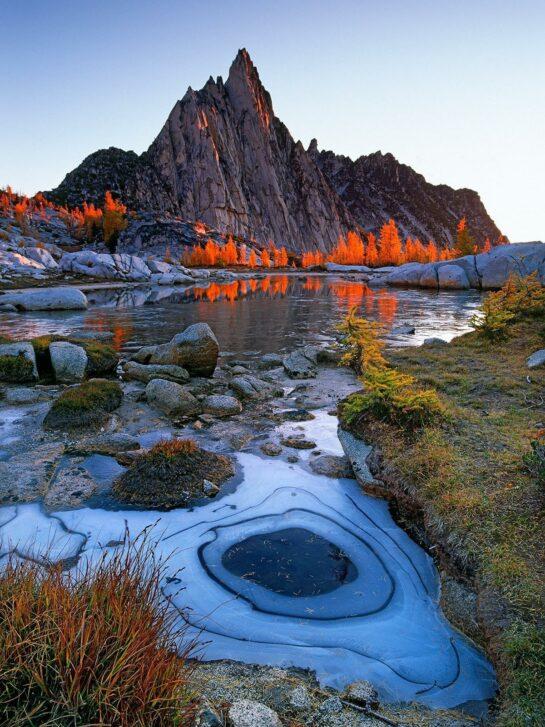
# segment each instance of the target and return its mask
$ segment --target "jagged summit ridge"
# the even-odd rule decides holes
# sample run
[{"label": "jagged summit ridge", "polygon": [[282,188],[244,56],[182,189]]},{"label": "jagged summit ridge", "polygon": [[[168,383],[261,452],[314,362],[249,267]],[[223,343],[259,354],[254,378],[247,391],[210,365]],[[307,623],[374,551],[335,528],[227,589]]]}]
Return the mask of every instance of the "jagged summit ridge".
[{"label": "jagged summit ridge", "polygon": [[274,113],[272,101],[246,48],[241,48],[232,63],[226,80],[210,77],[201,90],[189,89],[175,104],[159,134],[143,155],[111,149],[97,152],[68,174],[51,196],[79,205],[85,199],[95,201],[110,187],[132,208],[172,212],[189,220],[201,220],[215,228],[266,243],[270,240],[298,251],[315,247],[328,251],[349,228],[377,231],[386,219],[395,218],[404,234],[450,242],[459,219],[465,215],[475,236],[497,238],[500,234],[475,192],[430,184],[412,169],[400,163],[390,154],[375,153],[353,160],[319,149],[315,138],[306,151]]}]

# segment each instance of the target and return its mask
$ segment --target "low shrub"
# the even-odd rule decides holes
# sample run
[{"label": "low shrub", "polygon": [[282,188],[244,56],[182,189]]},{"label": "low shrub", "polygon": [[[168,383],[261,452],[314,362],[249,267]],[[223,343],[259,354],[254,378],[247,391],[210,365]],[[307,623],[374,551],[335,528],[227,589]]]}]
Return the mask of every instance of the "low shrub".
[{"label": "low shrub", "polygon": [[352,367],[359,374],[363,373],[369,366],[382,367],[388,365],[383,355],[384,342],[379,338],[384,332],[384,328],[378,323],[369,321],[357,315],[357,308],[353,307],[337,327],[342,335],[342,344],[344,351],[340,364]]},{"label": "low shrub", "polygon": [[352,395],[344,403],[342,409],[343,418],[350,424],[354,424],[366,416],[391,423],[401,428],[413,430],[444,416],[445,410],[435,390],[418,388],[415,377],[402,373],[391,367],[383,354],[384,343],[378,337],[383,330],[381,326],[356,315],[356,309],[352,308],[338,328],[344,334],[343,344],[347,349],[340,363],[352,366],[359,374],[364,387],[363,392]]},{"label": "low shrub", "polygon": [[10,562],[0,573],[0,724],[8,726],[39,725],[59,727],[78,725],[117,725],[121,727],[181,727],[192,724],[194,710],[188,685],[189,669],[185,661],[193,648],[177,625],[174,610],[161,594],[161,582],[165,574],[165,564],[156,561],[151,547],[144,537],[132,544],[127,541],[109,558],[104,558],[94,567],[80,568],[76,575],[64,572],[58,567],[45,568],[33,563]]},{"label": "low shrub", "polygon": [[0,355],[0,381],[14,383],[20,383],[34,380],[34,368],[32,362],[21,354],[16,356]]},{"label": "low shrub", "polygon": [[82,426],[96,426],[103,423],[107,416],[121,404],[123,393],[121,388],[117,382],[98,379],[92,379],[82,384],[70,388],[62,392],[60,396],[54,401],[44,421],[44,427],[51,429],[69,429]]},{"label": "low shrub", "polygon": [[509,330],[509,325],[525,318],[545,315],[545,288],[538,279],[536,272],[531,275],[524,277],[512,274],[502,288],[495,292],[488,294],[479,309],[479,313],[472,317],[470,322],[473,328],[482,336],[493,341],[507,338]]},{"label": "low shrub", "polygon": [[421,427],[445,416],[445,410],[435,390],[417,388],[415,378],[399,372],[392,368],[377,369],[371,368],[362,377],[364,391],[348,398],[344,406],[343,415],[349,424],[354,424],[366,416],[393,424],[401,428],[412,430]]}]

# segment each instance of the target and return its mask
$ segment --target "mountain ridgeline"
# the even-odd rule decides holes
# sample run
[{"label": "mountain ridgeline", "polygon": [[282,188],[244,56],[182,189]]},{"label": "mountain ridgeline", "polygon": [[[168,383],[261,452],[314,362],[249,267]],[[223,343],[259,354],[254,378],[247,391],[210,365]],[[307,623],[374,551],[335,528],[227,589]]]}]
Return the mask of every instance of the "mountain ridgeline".
[{"label": "mountain ridgeline", "polygon": [[377,232],[383,223],[394,217],[402,235],[434,240],[440,245],[451,245],[458,221],[464,216],[475,239],[497,241],[501,234],[475,191],[427,183],[424,177],[390,155],[378,152],[352,160],[329,151],[319,151],[315,139],[306,150],[274,114],[271,97],[264,87],[246,49],[239,51],[230,69],[227,81],[210,79],[199,92],[189,88],[184,97],[176,103],[155,141],[142,156],[112,147],[92,153],[47,196],[59,202],[73,206],[87,202],[101,202],[107,189],[121,198],[130,209],[169,213],[190,220],[199,220],[216,229],[256,240],[261,245],[271,240],[298,252],[315,248],[328,252],[349,229]]}]

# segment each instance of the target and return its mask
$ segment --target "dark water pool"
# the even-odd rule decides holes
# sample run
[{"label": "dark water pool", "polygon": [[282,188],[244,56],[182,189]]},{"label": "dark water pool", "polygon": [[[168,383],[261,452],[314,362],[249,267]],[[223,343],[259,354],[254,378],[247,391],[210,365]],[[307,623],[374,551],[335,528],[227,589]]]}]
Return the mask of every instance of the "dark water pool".
[{"label": "dark water pool", "polygon": [[380,320],[388,327],[407,323],[416,326],[416,335],[395,337],[398,343],[418,344],[427,337],[436,336],[448,339],[468,330],[468,321],[481,298],[476,291],[442,292],[419,290],[371,289],[361,282],[336,276],[300,275],[272,275],[267,277],[197,285],[186,288],[161,288],[139,287],[86,291],[91,306],[85,312],[40,312],[20,314],[0,314],[0,334],[8,333],[19,338],[27,338],[47,333],[67,334],[82,333],[89,335],[113,334],[113,343],[120,351],[131,351],[142,345],[166,341],[192,322],[205,321],[211,325],[219,339],[222,351],[245,354],[249,352],[278,352],[331,335],[341,315],[354,305],[369,318]]},{"label": "dark water pool", "polygon": [[356,567],[342,550],[324,537],[303,528],[287,528],[268,533],[254,535],[237,543],[226,550],[222,557],[222,562],[225,568],[235,575],[282,595],[297,597],[316,596],[331,592],[344,584],[354,581],[358,574]]}]

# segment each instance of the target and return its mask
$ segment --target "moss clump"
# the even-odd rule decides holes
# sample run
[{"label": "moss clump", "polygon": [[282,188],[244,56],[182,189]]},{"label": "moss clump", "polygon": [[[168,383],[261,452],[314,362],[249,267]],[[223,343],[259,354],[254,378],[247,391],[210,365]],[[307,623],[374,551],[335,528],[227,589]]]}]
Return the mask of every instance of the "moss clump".
[{"label": "moss clump", "polygon": [[123,395],[122,389],[117,382],[98,379],[94,379],[79,385],[65,390],[52,405],[44,421],[44,427],[51,429],[69,430],[83,426],[97,426],[103,423],[110,413],[120,405]]},{"label": "moss clump", "polygon": [[[479,330],[457,338],[448,345],[413,347],[389,351],[389,360],[399,371],[415,378],[419,386],[437,389],[449,413],[448,419],[429,422],[419,429],[402,428],[380,418],[367,417],[342,424],[368,442],[377,446],[382,458],[380,477],[401,506],[421,513],[430,538],[441,544],[445,553],[466,572],[482,595],[485,632],[498,634],[489,648],[502,686],[498,723],[511,726],[545,724],[545,650],[542,637],[538,637],[545,608],[545,521],[544,517],[545,495],[539,458],[544,416],[545,368],[533,369],[528,377],[527,357],[543,346],[543,332],[532,316],[525,317],[518,321],[514,318],[505,337],[491,340]],[[505,613],[511,625],[505,629]],[[347,409],[341,406],[341,419]]]},{"label": "moss clump", "polygon": [[31,361],[21,354],[13,356],[0,355],[0,381],[12,383],[17,383],[30,381],[34,380],[34,368]]},{"label": "moss clump", "polygon": [[156,508],[168,508],[186,506],[192,500],[203,495],[204,480],[208,480],[218,486],[234,474],[233,464],[228,457],[200,449],[192,440],[167,440],[159,443],[146,453],[140,456],[113,484],[113,492],[121,501]]},{"label": "moss clump", "polygon": [[81,347],[85,350],[88,360],[86,371],[88,376],[107,376],[115,371],[119,359],[114,347],[104,343],[77,337],[66,337],[58,335],[44,335],[30,340],[34,348],[40,378],[53,379],[54,375],[49,351],[49,347],[52,342],[65,341]]}]

